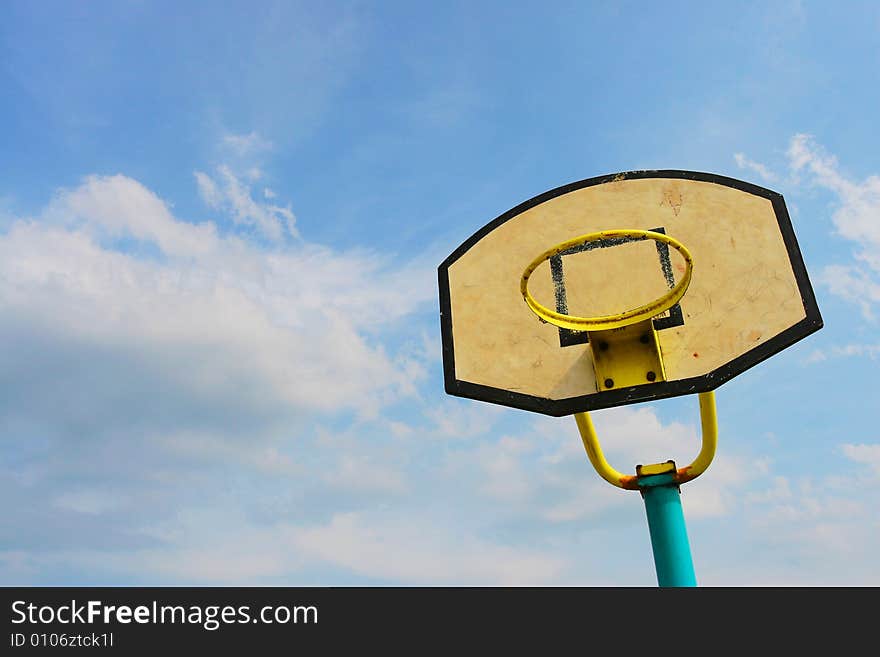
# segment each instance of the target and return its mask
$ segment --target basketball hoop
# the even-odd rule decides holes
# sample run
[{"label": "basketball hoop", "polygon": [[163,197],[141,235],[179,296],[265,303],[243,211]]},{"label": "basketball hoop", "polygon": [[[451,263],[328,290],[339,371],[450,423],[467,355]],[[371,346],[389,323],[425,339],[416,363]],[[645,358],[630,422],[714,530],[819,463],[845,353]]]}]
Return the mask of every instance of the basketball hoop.
[{"label": "basketball hoop", "polygon": [[[693,259],[686,247],[677,240],[665,234],[646,230],[622,229],[603,231],[580,236],[556,245],[545,251],[531,262],[525,270],[520,281],[520,291],[529,308],[542,320],[559,327],[571,330],[588,331],[609,330],[622,327],[655,317],[674,306],[686,292],[692,277]],[[685,262],[685,271],[680,281],[671,289],[660,297],[646,304],[615,314],[591,317],[584,317],[565,314],[554,311],[536,301],[529,291],[528,286],[529,278],[538,266],[552,257],[569,250],[589,243],[621,238],[631,241],[650,239],[672,246],[680,253]]]}]

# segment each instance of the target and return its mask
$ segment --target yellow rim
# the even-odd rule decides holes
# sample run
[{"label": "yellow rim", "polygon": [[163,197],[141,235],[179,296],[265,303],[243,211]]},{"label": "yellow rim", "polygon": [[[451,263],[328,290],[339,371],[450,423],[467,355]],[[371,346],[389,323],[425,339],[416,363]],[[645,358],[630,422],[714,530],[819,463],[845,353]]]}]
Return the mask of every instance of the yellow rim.
[{"label": "yellow rim", "polygon": [[[685,246],[670,236],[652,231],[643,230],[621,229],[604,231],[583,235],[561,243],[547,250],[530,263],[523,273],[520,284],[521,294],[531,310],[541,319],[558,327],[581,331],[609,330],[629,325],[658,315],[675,305],[682,297],[690,284],[693,266],[693,258]],[[644,305],[616,314],[592,317],[583,317],[564,314],[552,310],[537,302],[528,290],[529,277],[541,263],[562,252],[581,245],[606,239],[622,237],[630,238],[634,240],[650,239],[667,244],[677,250],[685,260],[686,269],[680,281],[664,295]]]}]

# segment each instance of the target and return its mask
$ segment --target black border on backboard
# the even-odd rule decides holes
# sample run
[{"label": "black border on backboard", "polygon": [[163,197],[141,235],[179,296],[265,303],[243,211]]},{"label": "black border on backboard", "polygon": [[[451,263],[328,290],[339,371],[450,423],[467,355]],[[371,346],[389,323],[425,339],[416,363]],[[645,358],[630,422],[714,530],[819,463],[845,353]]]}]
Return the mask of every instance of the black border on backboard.
[{"label": "black border on backboard", "polygon": [[[459,246],[438,267],[440,318],[445,388],[447,394],[559,417],[581,412],[713,390],[730,379],[822,328],[823,322],[783,197],[777,192],[743,181],[711,173],[677,170],[639,170],[605,175],[574,182],[548,191],[522,203],[487,224]],[[648,178],[684,179],[718,184],[765,198],[771,201],[788,254],[805,310],[805,318],[793,326],[723,366],[705,375],[681,380],[598,392],[590,395],[554,400],[463,381],[456,379],[448,268],[477,242],[500,225],[527,210],[551,199],[579,189],[616,181]]]}]

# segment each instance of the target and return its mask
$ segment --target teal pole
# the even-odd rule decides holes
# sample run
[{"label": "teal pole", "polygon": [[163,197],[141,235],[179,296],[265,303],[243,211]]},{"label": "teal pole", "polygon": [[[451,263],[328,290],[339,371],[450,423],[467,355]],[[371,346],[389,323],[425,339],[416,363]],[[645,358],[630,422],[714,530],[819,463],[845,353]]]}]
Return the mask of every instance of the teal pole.
[{"label": "teal pole", "polygon": [[659,474],[639,478],[639,484],[645,505],[658,582],[659,587],[696,587],[696,580],[680,497],[680,491],[671,474]]}]

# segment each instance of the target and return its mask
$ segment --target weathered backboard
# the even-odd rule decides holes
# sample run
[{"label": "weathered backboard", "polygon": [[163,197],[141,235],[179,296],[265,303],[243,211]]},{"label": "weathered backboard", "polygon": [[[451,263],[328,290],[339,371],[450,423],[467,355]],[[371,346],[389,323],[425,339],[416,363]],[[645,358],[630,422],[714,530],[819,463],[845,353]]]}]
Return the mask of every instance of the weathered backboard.
[{"label": "weathered backboard", "polygon": [[[557,416],[711,390],[822,327],[822,321],[782,195],[753,184],[712,174],[669,169],[620,173],[588,179],[552,190],[519,205],[480,229],[453,252],[438,268],[445,385],[449,394]],[[523,300],[519,285],[525,267],[545,250],[580,235],[614,229],[637,229],[665,233],[686,246],[693,258],[691,286],[675,306],[652,320],[665,370],[665,380],[606,389],[596,377],[587,333],[568,330],[540,321]],[[612,314],[644,304],[671,290],[685,268],[677,251],[655,240],[593,242],[555,255],[535,269],[529,282],[531,293],[540,303],[567,315],[589,316]]]}]

